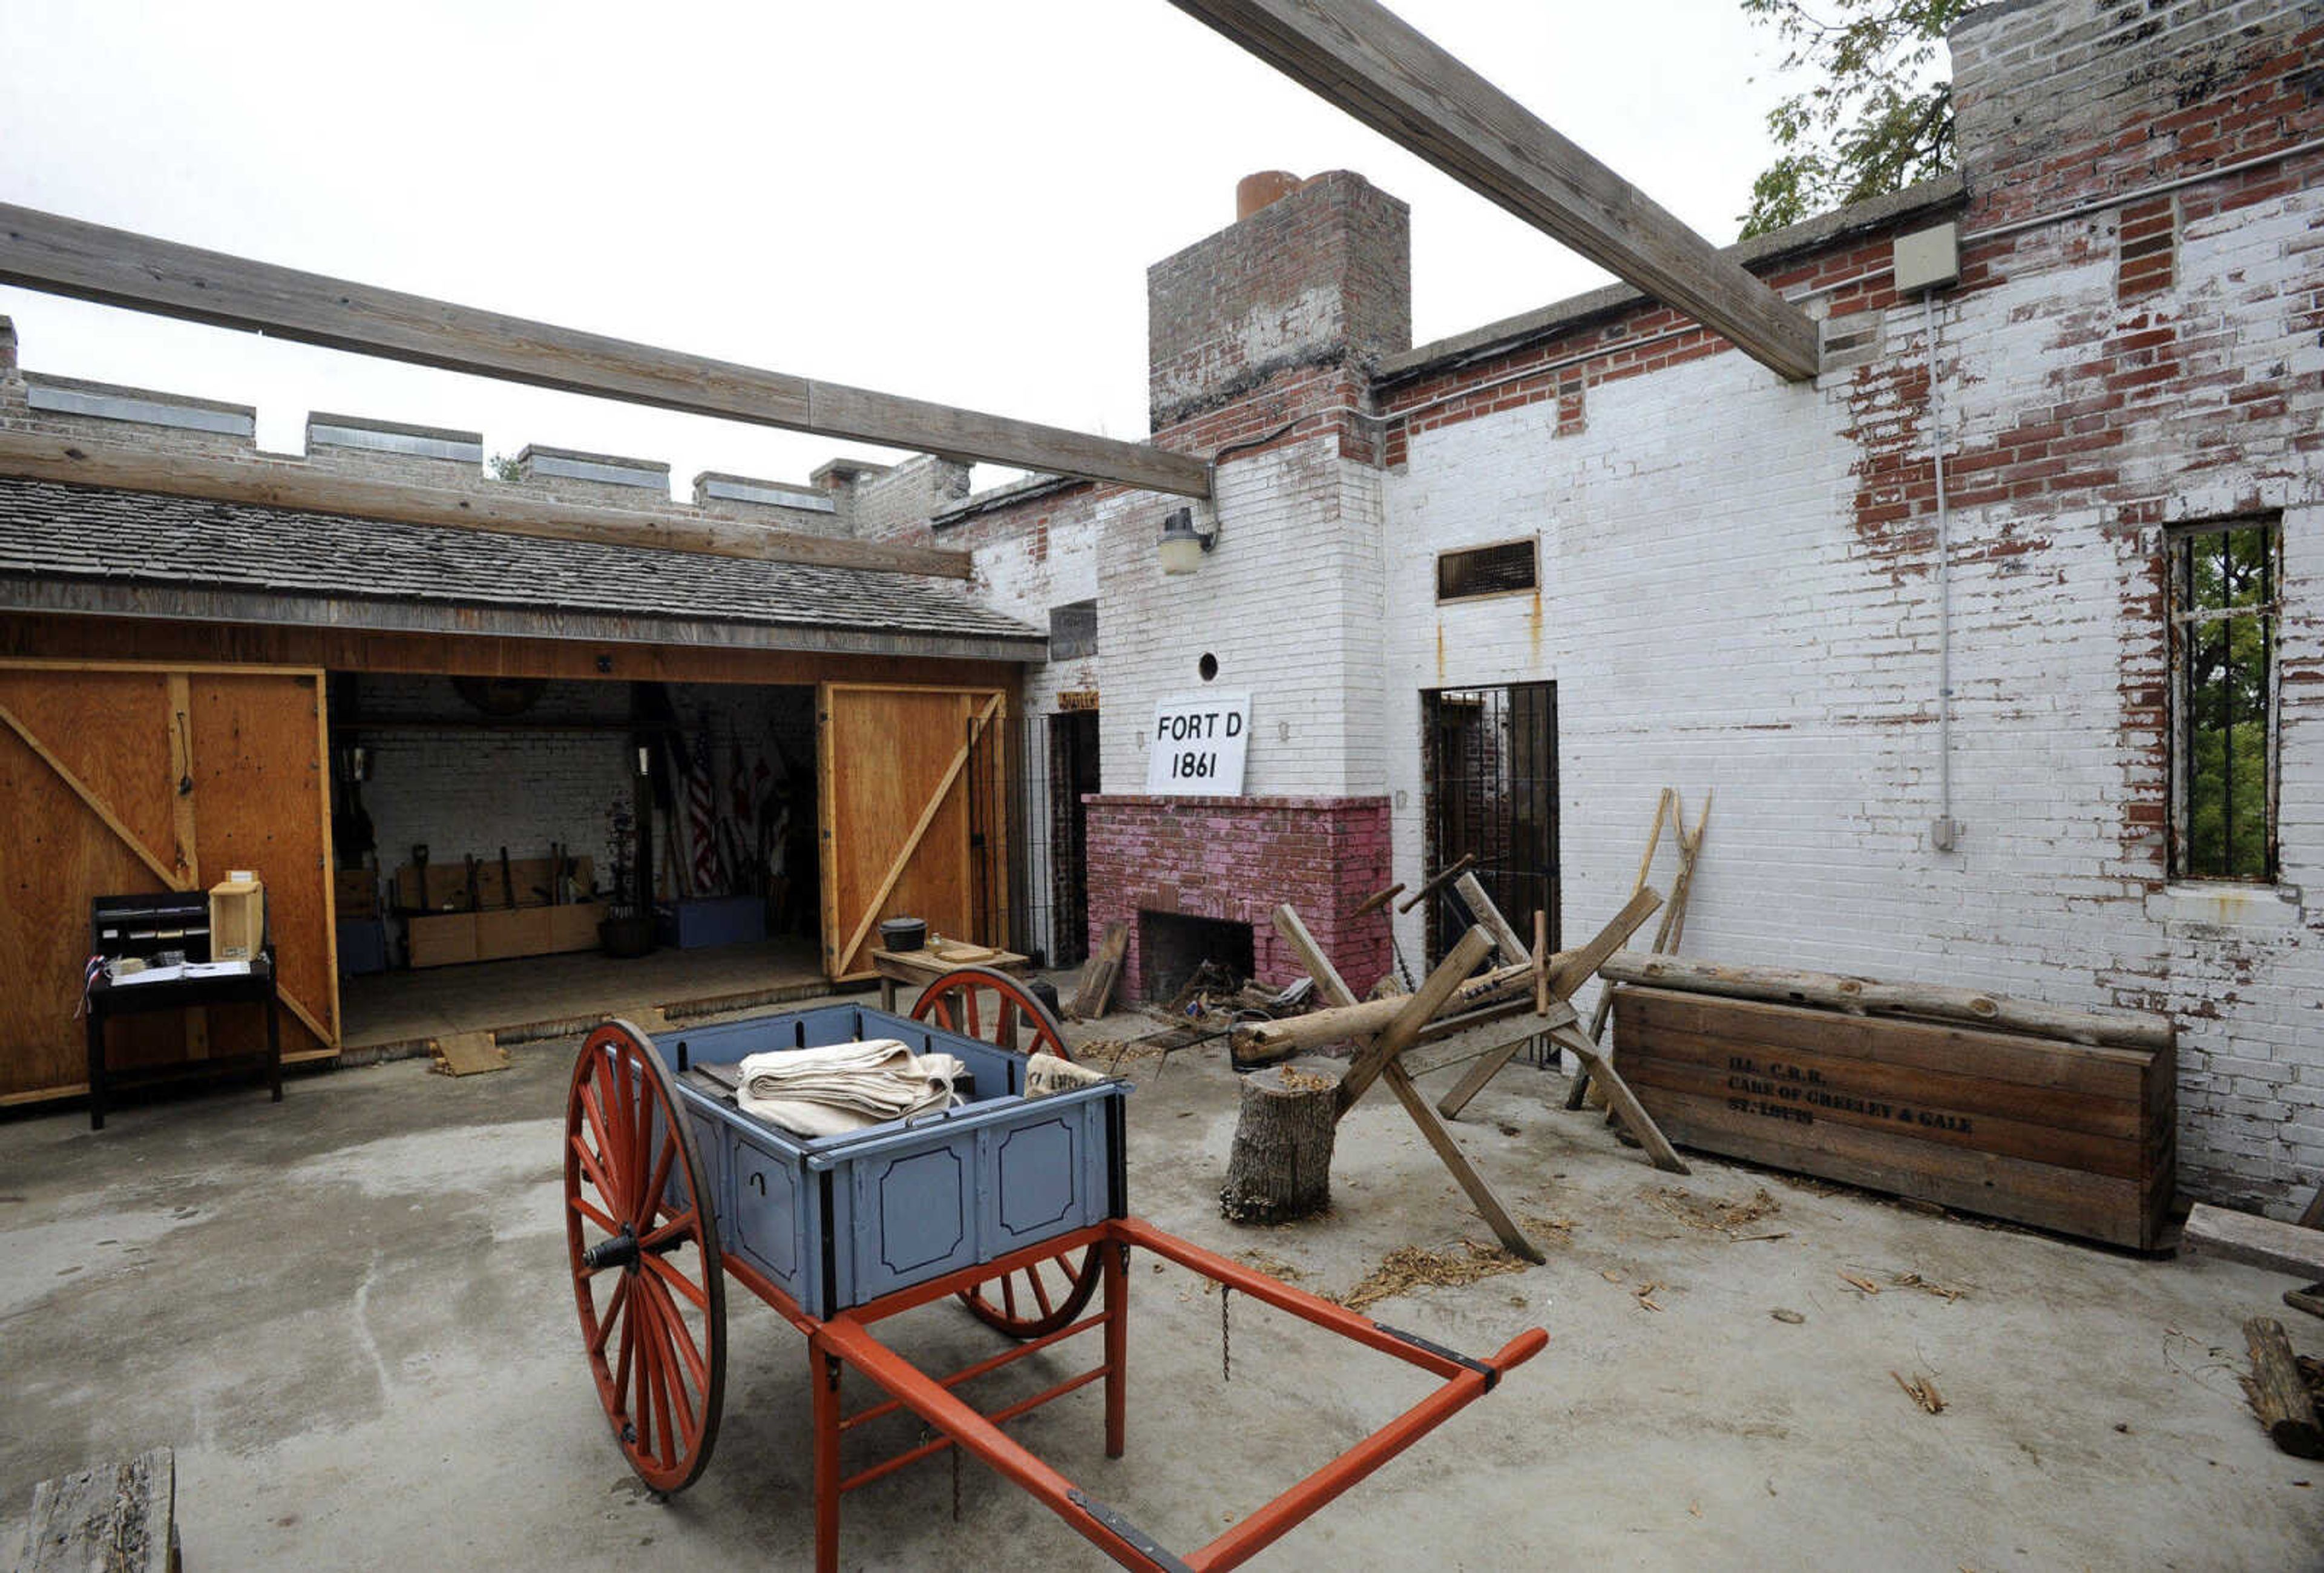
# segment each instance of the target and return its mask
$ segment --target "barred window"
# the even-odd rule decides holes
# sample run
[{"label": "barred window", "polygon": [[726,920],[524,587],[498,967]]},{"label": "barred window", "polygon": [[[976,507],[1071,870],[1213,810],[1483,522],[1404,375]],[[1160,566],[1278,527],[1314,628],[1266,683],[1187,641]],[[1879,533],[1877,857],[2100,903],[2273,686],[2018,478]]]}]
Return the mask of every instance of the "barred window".
[{"label": "barred window", "polygon": [[1536,589],[1538,582],[1537,541],[1528,539],[1441,553],[1437,560],[1437,598],[1441,602]]},{"label": "barred window", "polygon": [[2276,645],[2279,526],[2273,518],[2196,525],[2170,532],[2172,695],[2172,874],[2188,879],[2266,881],[2276,876]]}]

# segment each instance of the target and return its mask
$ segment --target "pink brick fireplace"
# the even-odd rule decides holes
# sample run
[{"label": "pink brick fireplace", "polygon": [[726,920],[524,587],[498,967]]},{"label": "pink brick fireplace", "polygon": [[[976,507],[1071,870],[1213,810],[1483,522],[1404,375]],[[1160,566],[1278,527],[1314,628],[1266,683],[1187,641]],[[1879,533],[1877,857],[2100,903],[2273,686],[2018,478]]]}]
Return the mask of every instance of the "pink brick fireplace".
[{"label": "pink brick fireplace", "polygon": [[1098,794],[1087,797],[1090,937],[1093,948],[1112,921],[1129,924],[1130,945],[1117,1000],[1148,997],[1144,949],[1156,918],[1187,917],[1250,925],[1256,976],[1264,983],[1286,985],[1305,974],[1272,927],[1273,909],[1290,902],[1349,985],[1360,995],[1392,965],[1385,922],[1377,912],[1351,926],[1343,920],[1361,901],[1390,883],[1389,804],[1385,798],[1244,797],[1157,797]]}]

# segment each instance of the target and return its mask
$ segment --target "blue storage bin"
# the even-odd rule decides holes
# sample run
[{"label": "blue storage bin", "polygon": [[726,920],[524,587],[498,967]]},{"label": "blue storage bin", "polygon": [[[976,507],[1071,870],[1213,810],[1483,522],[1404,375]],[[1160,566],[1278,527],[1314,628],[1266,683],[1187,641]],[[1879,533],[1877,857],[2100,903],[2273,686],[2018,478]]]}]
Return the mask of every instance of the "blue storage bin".
[{"label": "blue storage bin", "polygon": [[755,1119],[687,1082],[679,1086],[726,1252],[754,1268],[812,1314],[821,1317],[1126,1213],[1123,1083],[1105,1082],[1029,1102],[1023,1097],[1025,1057],[900,1017],[854,1005],[833,1005],[665,1032],[653,1041],[671,1069],[735,1062],[752,1054],[880,1038],[899,1039],[917,1053],[948,1052],[964,1060],[975,1081],[970,1102],[956,1109],[829,1137],[804,1138]]},{"label": "blue storage bin", "polygon": [[336,923],[338,973],[343,976],[362,976],[387,971],[387,939],[384,921],[377,919],[347,919]]},{"label": "blue storage bin", "polygon": [[657,905],[657,937],[662,945],[686,950],[765,939],[764,903],[756,895],[688,899]]}]

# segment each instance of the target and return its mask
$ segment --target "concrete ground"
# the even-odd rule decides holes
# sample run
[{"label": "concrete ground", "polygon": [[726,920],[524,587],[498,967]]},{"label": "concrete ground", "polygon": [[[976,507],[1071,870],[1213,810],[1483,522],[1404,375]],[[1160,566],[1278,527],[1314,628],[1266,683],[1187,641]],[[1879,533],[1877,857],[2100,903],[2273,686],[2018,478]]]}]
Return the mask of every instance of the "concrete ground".
[{"label": "concrete ground", "polygon": [[[1469,1111],[1461,1139],[1547,1248],[1549,1265],[1383,1300],[1371,1314],[1458,1348],[1485,1354],[1536,1322],[1553,1335],[1543,1356],[1259,1559],[1280,1568],[2293,1568],[2324,1562],[2324,1468],[2276,1453],[2236,1392],[2244,1316],[2281,1314],[2301,1347],[2324,1349],[2324,1327],[2278,1303],[2286,1279],[2213,1260],[2143,1260],[1703,1161],[1686,1180],[1658,1174],[1589,1115],[1564,1113],[1560,1076],[1513,1066]],[[703,1481],[667,1504],[650,1499],[620,1461],[583,1370],[561,1234],[558,1152],[567,1046],[521,1047],[509,1072],[451,1080],[413,1060],[294,1079],[280,1108],[240,1087],[130,1106],[95,1135],[77,1110],[0,1124],[0,1555],[14,1554],[35,1481],[159,1444],[175,1446],[189,1568],[807,1568],[811,1558],[805,1342],[745,1295],[735,1297],[723,1430]],[[1240,1300],[1231,1308],[1232,1382],[1222,1384],[1219,1298],[1177,1270],[1134,1264],[1130,1456],[1104,1460],[1097,1390],[1075,1393],[1011,1428],[1026,1443],[1170,1546],[1190,1550],[1412,1401],[1427,1383],[1404,1367]],[[1306,1287],[1343,1294],[1394,1248],[1489,1238],[1390,1099],[1371,1098],[1342,1126],[1333,1215],[1297,1227],[1242,1231],[1220,1222],[1213,1201],[1235,1122],[1234,1082],[1217,1045],[1139,1064],[1131,1128],[1132,1207],[1164,1227],[1227,1253],[1259,1252]],[[1095,1554],[1026,1496],[971,1462],[958,1482],[939,1457],[844,1499],[846,1568],[1095,1567]],[[946,1303],[883,1325],[929,1371],[948,1371],[994,1349],[991,1337]],[[1766,1189],[1776,1209],[1723,1231],[1705,1212]],[[1891,1375],[1933,1378],[1947,1407],[1925,1414]],[[910,1444],[916,1427],[899,1421],[850,1457]],[[1080,1370],[1071,1345],[1026,1363]],[[1913,1273],[1959,1299],[1896,1282]]]}]

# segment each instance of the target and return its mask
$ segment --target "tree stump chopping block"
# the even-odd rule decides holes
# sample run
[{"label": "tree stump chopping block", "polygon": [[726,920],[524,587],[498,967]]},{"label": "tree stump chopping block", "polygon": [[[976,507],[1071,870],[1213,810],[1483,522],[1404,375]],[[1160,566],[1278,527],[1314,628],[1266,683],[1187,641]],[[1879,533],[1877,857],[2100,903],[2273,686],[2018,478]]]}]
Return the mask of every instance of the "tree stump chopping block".
[{"label": "tree stump chopping block", "polygon": [[1243,1078],[1240,1109],[1225,1182],[1220,1193],[1221,1213],[1228,1221],[1247,1224],[1278,1223],[1313,1216],[1330,1205],[1329,1178],[1338,1115],[1337,1093],[1344,1064],[1332,1059],[1301,1058]]}]

